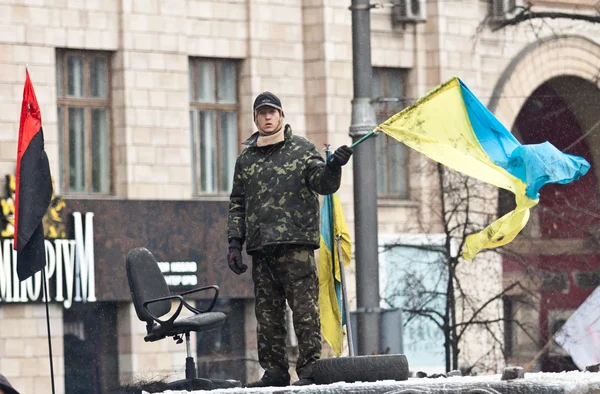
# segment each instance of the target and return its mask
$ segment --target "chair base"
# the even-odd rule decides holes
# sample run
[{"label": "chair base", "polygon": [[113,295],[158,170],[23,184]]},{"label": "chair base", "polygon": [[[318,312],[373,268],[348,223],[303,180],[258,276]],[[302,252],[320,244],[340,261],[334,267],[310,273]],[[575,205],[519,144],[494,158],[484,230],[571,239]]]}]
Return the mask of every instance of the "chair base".
[{"label": "chair base", "polygon": [[184,379],[172,382],[167,383],[167,388],[170,390],[209,390],[218,389],[237,388],[241,387],[241,381],[231,380],[208,379],[200,378],[194,378],[192,379]]}]

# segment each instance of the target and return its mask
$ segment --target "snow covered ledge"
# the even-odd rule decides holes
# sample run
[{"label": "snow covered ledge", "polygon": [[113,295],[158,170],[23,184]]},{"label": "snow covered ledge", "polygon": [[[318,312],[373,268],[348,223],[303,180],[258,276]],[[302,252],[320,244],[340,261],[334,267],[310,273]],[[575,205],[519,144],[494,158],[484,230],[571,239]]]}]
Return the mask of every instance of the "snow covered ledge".
[{"label": "snow covered ledge", "polygon": [[[595,394],[600,393],[600,372],[577,372],[549,373],[525,373],[524,378],[511,380],[501,380],[501,375],[494,375],[439,378],[411,378],[406,381],[385,381],[366,383],[338,383],[327,385],[315,385],[299,387],[248,389],[241,388],[235,389],[204,391],[195,391],[191,393],[217,394],[286,393],[302,392],[302,394],[315,393],[331,394],[338,393],[374,393],[397,394],[513,394]],[[167,391],[163,394],[190,394],[186,391]]]}]

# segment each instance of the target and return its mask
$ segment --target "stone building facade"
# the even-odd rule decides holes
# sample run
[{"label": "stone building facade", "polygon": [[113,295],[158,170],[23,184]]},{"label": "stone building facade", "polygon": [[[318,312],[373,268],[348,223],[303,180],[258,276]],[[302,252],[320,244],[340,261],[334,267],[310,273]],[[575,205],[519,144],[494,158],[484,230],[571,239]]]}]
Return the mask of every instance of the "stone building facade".
[{"label": "stone building facade", "polygon": [[[351,15],[348,0],[0,0],[0,174],[14,174],[19,110],[27,64],[42,112],[45,142],[58,194],[81,212],[125,201],[171,201],[226,206],[233,160],[252,131],[252,98],[266,89],[277,93],[283,101],[286,118],[296,133],[310,139],[316,146],[349,144],[352,89]],[[375,96],[397,99],[375,102],[378,120],[393,114],[451,76],[458,75],[507,127],[514,130],[519,115],[536,89],[550,81],[556,95],[567,99],[582,135],[598,121],[591,105],[597,102],[600,26],[573,20],[532,21],[494,31],[488,18],[491,4],[512,2],[484,0],[422,0],[424,23],[393,24],[393,9],[384,1],[371,10],[371,41]],[[417,170],[426,159],[378,136],[378,230],[382,240],[417,232],[415,221],[422,223],[428,234],[442,232],[434,216],[431,178]],[[49,385],[44,306],[39,303],[7,302],[5,290],[0,293],[0,371],[24,394],[44,391]],[[102,379],[117,373],[121,383],[168,373],[170,379],[182,375],[185,349],[170,342],[148,344],[143,342],[144,328],[127,298],[106,291],[103,302],[109,304],[118,346],[107,356]],[[225,298],[240,301],[244,349],[239,358],[247,360],[244,380],[258,377],[250,285],[246,278],[241,292],[225,290]],[[50,309],[57,393],[68,393],[64,337],[78,331],[66,323],[64,305],[52,302]],[[503,260],[482,257],[479,265],[465,267],[465,278],[476,278],[483,269],[496,273],[485,281],[473,280],[472,290],[482,298],[502,292]],[[538,9],[596,14],[594,0],[532,0]],[[340,194],[346,220],[354,233],[352,164],[345,169]],[[536,241],[541,250],[560,244],[557,254],[582,252],[583,236]],[[209,254],[215,261],[215,281],[225,275],[226,283],[237,286],[221,258],[227,243],[223,232]],[[473,340],[461,355],[466,364],[488,353],[486,343]],[[600,133],[587,133],[584,138],[592,164],[599,161]],[[548,336],[540,327],[538,340],[529,344],[528,352],[514,356],[515,361],[528,360]],[[151,219],[177,225],[173,218],[159,213]],[[95,212],[94,223],[109,223],[100,216],[115,207]],[[354,304],[353,267],[349,268],[349,291]],[[107,254],[100,266],[121,265],[124,259],[110,262]],[[165,250],[163,259],[181,259]],[[491,358],[501,360],[501,350],[495,349]],[[502,304],[498,300],[494,310],[501,316]],[[589,250],[591,265],[595,264],[594,250]],[[497,214],[497,206],[490,206],[489,214]],[[199,220],[198,227],[211,225]]]}]

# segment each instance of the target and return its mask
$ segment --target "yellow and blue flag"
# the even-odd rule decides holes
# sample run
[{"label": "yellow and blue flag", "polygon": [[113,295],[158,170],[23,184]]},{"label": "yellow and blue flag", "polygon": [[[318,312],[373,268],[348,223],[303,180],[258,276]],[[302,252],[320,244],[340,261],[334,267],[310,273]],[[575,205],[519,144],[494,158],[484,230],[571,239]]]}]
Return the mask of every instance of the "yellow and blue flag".
[{"label": "yellow and blue flag", "polygon": [[344,309],[342,298],[341,277],[338,253],[335,239],[335,235],[341,235],[342,258],[345,266],[350,264],[352,250],[349,232],[343,215],[341,203],[337,194],[325,196],[321,210],[321,226],[319,268],[318,274],[319,278],[319,302],[321,325],[321,330],[324,338],[333,349],[335,356],[340,356],[343,348],[343,341]]},{"label": "yellow and blue flag", "polygon": [[515,210],[503,216],[478,233],[470,235],[467,239],[463,251],[463,257],[471,261],[481,249],[503,246],[513,240],[526,224],[530,215],[529,209],[539,202],[539,191],[545,184],[552,183],[566,184],[583,176],[591,167],[584,158],[563,153],[548,142],[540,144],[522,145],[477,98],[460,79],[454,77],[430,92],[412,106],[405,109],[378,126],[379,130],[446,166],[460,172],[514,193],[516,201]]}]

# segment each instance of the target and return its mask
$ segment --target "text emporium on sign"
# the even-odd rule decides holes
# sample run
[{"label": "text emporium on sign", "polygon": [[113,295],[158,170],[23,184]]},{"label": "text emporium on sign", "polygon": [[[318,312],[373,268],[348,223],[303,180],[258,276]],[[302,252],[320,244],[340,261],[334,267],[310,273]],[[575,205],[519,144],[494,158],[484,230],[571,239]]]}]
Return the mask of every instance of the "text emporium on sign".
[{"label": "text emporium on sign", "polygon": [[[95,302],[95,272],[93,234],[93,218],[94,214],[89,212],[85,214],[85,235],[83,231],[82,214],[78,212],[73,212],[75,240],[57,239],[45,241],[46,253],[46,276],[49,288],[51,301],[62,302],[65,308],[70,308],[73,302]],[[12,303],[17,302],[44,301],[42,287],[42,275],[41,271],[21,283],[17,277],[16,264],[16,253],[13,249],[13,238],[0,240],[0,302]]]}]

